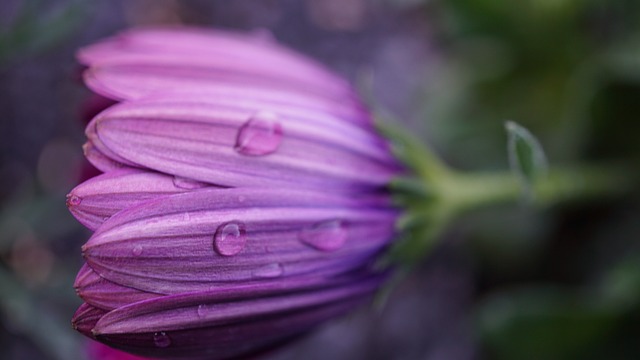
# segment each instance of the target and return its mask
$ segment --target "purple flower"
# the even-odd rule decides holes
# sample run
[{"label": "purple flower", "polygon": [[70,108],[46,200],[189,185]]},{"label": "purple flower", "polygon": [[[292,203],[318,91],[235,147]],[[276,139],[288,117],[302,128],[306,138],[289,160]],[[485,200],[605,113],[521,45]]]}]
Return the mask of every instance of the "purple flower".
[{"label": "purple flower", "polygon": [[74,315],[73,324],[78,331],[107,344],[135,354],[163,358],[225,359],[268,351],[308,331],[321,322],[352,310],[377,290],[386,276],[373,270],[372,264],[392,239],[397,215],[385,186],[401,170],[371,124],[371,116],[345,81],[315,62],[263,38],[219,31],[175,28],[133,30],[79,51],[79,58],[87,67],[84,80],[98,94],[121,102],[96,115],[87,127],[86,157],[104,173],[79,185],[66,197],[71,214],[95,233],[82,248],[86,263],[77,276],[75,288],[85,302]]}]

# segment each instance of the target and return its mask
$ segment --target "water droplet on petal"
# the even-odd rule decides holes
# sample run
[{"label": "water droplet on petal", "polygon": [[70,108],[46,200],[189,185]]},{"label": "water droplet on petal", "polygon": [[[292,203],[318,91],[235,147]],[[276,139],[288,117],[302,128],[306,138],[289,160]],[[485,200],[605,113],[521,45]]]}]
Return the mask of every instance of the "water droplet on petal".
[{"label": "water droplet on petal", "polygon": [[175,187],[182,189],[189,190],[202,188],[208,186],[208,184],[194,180],[182,177],[176,176],[173,179],[173,183]]},{"label": "water droplet on petal", "polygon": [[256,269],[252,273],[254,277],[263,278],[275,278],[280,276],[283,274],[284,270],[281,264],[277,263],[273,263],[260,267]]},{"label": "water droplet on petal", "polygon": [[208,311],[208,309],[207,305],[202,304],[198,306],[197,311],[198,316],[201,318],[205,317]]},{"label": "water droplet on petal", "polygon": [[191,217],[190,213],[189,212],[185,212],[183,215],[183,221],[188,222],[186,221],[190,221]]},{"label": "water droplet on petal", "polygon": [[216,252],[224,256],[230,256],[235,255],[244,249],[247,240],[246,233],[246,229],[244,224],[240,222],[229,222],[219,226],[214,236],[214,240],[213,245]]},{"label": "water droplet on petal", "polygon": [[340,249],[345,243],[348,237],[347,226],[344,221],[338,220],[330,220],[317,223],[302,230],[299,234],[299,239],[304,243],[319,250],[326,251],[334,251]]},{"label": "water droplet on petal", "polygon": [[82,198],[79,197],[79,196],[71,194],[68,194],[66,197],[66,203],[67,207],[76,206],[80,205],[81,201],[82,203]]},{"label": "water droplet on petal", "polygon": [[276,151],[281,143],[283,134],[282,128],[277,115],[271,112],[261,111],[256,113],[239,129],[236,140],[235,150],[242,155],[257,156],[267,155]]},{"label": "water droplet on petal", "polygon": [[141,255],[143,251],[143,249],[141,245],[136,245],[132,250],[133,255],[137,257]]},{"label": "water droplet on petal", "polygon": [[153,339],[156,346],[161,348],[165,348],[169,346],[171,344],[171,340],[169,336],[164,332],[158,332],[153,335]]}]

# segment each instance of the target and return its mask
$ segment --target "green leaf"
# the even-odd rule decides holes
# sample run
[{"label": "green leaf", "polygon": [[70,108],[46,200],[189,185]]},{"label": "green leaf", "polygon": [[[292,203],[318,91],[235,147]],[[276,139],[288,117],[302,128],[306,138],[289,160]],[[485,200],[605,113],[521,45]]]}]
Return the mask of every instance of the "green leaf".
[{"label": "green leaf", "polygon": [[449,169],[441,162],[439,157],[423,142],[407,131],[403,129],[399,121],[395,120],[386,112],[380,110],[376,113],[375,120],[376,129],[390,142],[392,154],[409,168],[426,184],[434,184],[449,174]]},{"label": "green leaf", "polygon": [[72,35],[81,26],[86,14],[87,1],[81,0],[71,0],[64,4],[53,8],[44,15],[42,9],[46,2],[42,0],[27,0],[22,2],[17,14],[5,30],[0,29],[0,65],[12,58],[22,55],[32,55],[50,49]]},{"label": "green leaf", "polygon": [[609,73],[619,79],[631,82],[636,82],[640,81],[640,34],[634,34],[626,38],[615,43],[603,54],[604,65]]},{"label": "green leaf", "polygon": [[619,262],[605,275],[601,290],[603,298],[610,306],[620,309],[637,309],[640,305],[640,260],[637,255]]},{"label": "green leaf", "polygon": [[79,335],[72,330],[70,325],[40,299],[36,298],[33,294],[8,272],[0,268],[0,308],[0,313],[11,322],[14,331],[28,337],[44,352],[56,360],[85,359],[82,349],[83,341]]},{"label": "green leaf", "polygon": [[482,303],[478,310],[478,330],[493,359],[559,359],[601,359],[603,355],[593,356],[602,349],[621,317],[618,312],[593,302],[588,295],[561,288],[539,286],[530,288],[523,288],[493,295]]},{"label": "green leaf", "polygon": [[508,156],[511,169],[522,182],[523,187],[525,194],[529,198],[533,196],[534,185],[539,178],[546,175],[548,171],[548,164],[545,153],[540,143],[535,136],[530,133],[527,129],[516,123],[508,120],[505,125],[508,135]]}]

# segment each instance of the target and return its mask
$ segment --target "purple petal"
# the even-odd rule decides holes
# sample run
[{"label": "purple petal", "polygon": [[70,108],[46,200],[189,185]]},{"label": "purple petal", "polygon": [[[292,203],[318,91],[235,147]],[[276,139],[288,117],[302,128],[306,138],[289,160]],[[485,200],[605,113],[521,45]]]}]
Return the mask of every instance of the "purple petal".
[{"label": "purple petal", "polygon": [[121,168],[126,165],[113,160],[105,155],[99,150],[96,147],[90,140],[83,145],[83,151],[85,156],[89,162],[99,170],[103,172],[107,172],[113,170]]},{"label": "purple petal", "polygon": [[95,360],[151,360],[145,357],[141,357],[123,352],[108,346],[96,341],[90,341],[86,346],[86,352],[88,355],[88,359]]},{"label": "purple petal", "polygon": [[72,324],[73,328],[81,333],[86,336],[93,338],[93,334],[92,331],[95,326],[100,318],[105,315],[108,311],[97,308],[90,305],[84,302],[76,311],[72,319]]},{"label": "purple petal", "polygon": [[266,294],[256,293],[252,296],[228,296],[226,300],[215,291],[169,296],[134,304],[112,311],[101,318],[93,329],[98,339],[107,343],[142,355],[164,357],[222,359],[252,352],[277,344],[309,330],[320,323],[354,308],[377,289],[382,279],[378,276],[354,275],[339,281],[328,281],[322,285],[293,292],[289,291]]},{"label": "purple petal", "polygon": [[274,43],[255,40],[255,37],[219,31],[184,28],[171,29],[138,29],[122,34],[117,37],[83,49],[79,52],[78,57],[83,63],[90,66],[94,77],[101,77],[100,71],[128,76],[128,83],[137,83],[148,89],[147,92],[162,89],[182,88],[209,82],[247,82],[290,87],[302,91],[313,91],[319,95],[330,94],[337,97],[343,96],[351,91],[349,85],[342,79],[312,60]]},{"label": "purple petal", "polygon": [[169,63],[157,63],[153,61],[138,60],[134,62],[117,63],[94,66],[85,71],[84,76],[85,83],[92,89],[101,95],[119,100],[136,99],[168,91],[172,92],[183,90],[191,91],[195,89],[199,90],[218,89],[222,87],[235,87],[242,86],[259,91],[269,89],[273,89],[279,92],[292,92],[321,99],[325,101],[339,102],[343,101],[352,102],[357,98],[353,91],[349,88],[343,88],[344,82],[337,85],[328,82],[322,86],[316,83],[305,81],[301,79],[294,80],[278,77],[282,74],[271,74],[267,71],[273,68],[256,69],[261,72],[252,72],[250,66],[246,64],[234,69],[207,61],[202,64],[192,64],[184,59],[178,58]]},{"label": "purple petal", "polygon": [[98,165],[107,167],[107,169],[112,168],[116,168],[124,166],[135,167],[138,165],[120,156],[112,151],[106,146],[103,143],[97,133],[97,120],[101,117],[99,115],[90,121],[85,130],[85,134],[89,140],[85,145],[85,154],[89,151],[94,151],[98,157],[109,158],[109,164],[102,159],[97,162],[96,167],[98,167]]},{"label": "purple petal", "polygon": [[[280,117],[279,121],[296,132],[313,135],[328,142],[334,142],[347,149],[369,156],[382,162],[395,163],[388,150],[388,146],[371,127],[363,127],[348,121],[342,116],[334,114],[331,110],[336,106],[316,107],[310,107],[300,103],[294,96],[289,101],[273,102],[247,97],[245,92],[231,95],[206,92],[195,92],[193,93],[168,93],[133,102],[128,102],[113,109],[108,113],[106,117],[129,118],[142,118],[181,119],[205,123],[230,122],[229,118],[241,117],[244,122],[252,115],[261,111],[274,113]],[[365,110],[356,110],[359,118],[368,119],[371,115]],[[88,131],[90,136],[96,135]]]},{"label": "purple petal", "polygon": [[328,279],[310,288],[286,289],[279,292],[270,290],[247,291],[241,288],[237,291],[233,288],[223,295],[217,290],[166,296],[129,305],[112,311],[101,318],[94,328],[96,334],[138,333],[145,332],[182,330],[192,328],[227,325],[242,321],[250,321],[257,318],[302,310],[354,298],[360,298],[373,292],[380,286],[382,278],[364,273],[337,279]]},{"label": "purple petal", "polygon": [[[104,223],[83,248],[84,254],[91,267],[103,277],[118,284],[152,292],[171,294],[189,291],[199,291],[237,281],[255,282],[264,281],[280,281],[284,278],[312,274],[316,276],[329,276],[345,272],[365,264],[386,245],[393,235],[396,211],[386,206],[384,198],[364,199],[319,193],[288,190],[269,190],[237,189],[205,190],[169,196],[119,213]],[[219,230],[231,224],[244,227],[246,239],[240,239],[234,234],[230,234],[229,241],[245,241],[245,247],[233,256],[217,253],[215,244]],[[332,242],[335,235],[340,237],[341,247],[328,251],[309,243],[309,231],[317,231],[318,226],[327,222],[341,224],[342,229],[327,228],[327,236],[314,235],[317,240]]]},{"label": "purple petal", "polygon": [[[354,190],[364,187],[379,187],[385,185],[399,170],[376,135],[337,121],[333,123],[319,122],[314,124],[275,113],[283,132],[281,140],[274,149],[265,156],[247,156],[237,149],[237,140],[245,125],[264,112],[253,112],[246,109],[191,103],[185,100],[167,104],[163,102],[137,102],[114,107],[94,119],[95,133],[87,131],[89,138],[101,152],[116,161],[223,186],[288,186],[292,184],[309,188],[333,188],[337,191]],[[343,126],[339,133],[333,126]]]},{"label": "purple petal", "polygon": [[189,182],[176,177],[142,170],[126,168],[111,171],[86,181],[72,190],[67,196],[67,206],[76,219],[89,228],[93,230],[97,229],[103,222],[114,214],[126,208],[132,207],[147,201],[164,196],[183,192],[191,190],[195,187],[204,187],[210,185],[194,182]]},{"label": "purple petal", "polygon": [[299,337],[323,322],[344,314],[361,304],[362,299],[347,299],[347,300],[301,311],[291,312],[282,316],[257,318],[250,322],[237,323],[232,325],[195,328],[166,333],[162,332],[114,334],[103,334],[96,337],[99,341],[134,354],[156,358],[179,359],[190,360],[197,359],[204,360],[247,359],[282,346]]},{"label": "purple petal", "polygon": [[[261,107],[272,106],[292,107],[294,109],[326,113],[332,116],[338,117],[344,121],[354,123],[371,129],[371,120],[368,111],[356,96],[344,97],[338,100],[324,98],[276,87],[261,87],[250,84],[241,84],[218,82],[211,82],[190,86],[172,86],[153,93],[144,93],[137,96],[121,97],[121,100],[130,99],[165,97],[170,98],[175,95],[212,99],[239,104],[250,104]],[[130,92],[143,92],[137,88],[146,84],[132,81],[128,78],[88,71],[85,75],[85,81],[90,88],[98,93],[113,93],[112,88],[120,88],[131,89]]]},{"label": "purple petal", "polygon": [[162,296],[163,295],[146,292],[116,284],[101,277],[94,271],[88,265],[84,264],[76,278],[74,286],[78,295],[88,304],[94,307],[105,310],[110,310],[130,304]]}]

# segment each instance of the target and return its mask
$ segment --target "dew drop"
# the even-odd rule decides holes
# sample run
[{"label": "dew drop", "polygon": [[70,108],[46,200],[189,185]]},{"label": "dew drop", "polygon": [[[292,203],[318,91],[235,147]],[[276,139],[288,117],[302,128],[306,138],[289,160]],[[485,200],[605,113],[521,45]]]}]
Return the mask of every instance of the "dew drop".
[{"label": "dew drop", "polygon": [[252,273],[254,277],[263,278],[275,278],[280,276],[283,274],[284,270],[281,264],[277,263],[273,263],[260,267],[256,269]]},{"label": "dew drop", "polygon": [[239,130],[236,139],[235,150],[242,155],[257,156],[267,155],[276,151],[281,143],[283,134],[282,127],[276,114],[266,111],[259,111],[252,116]]},{"label": "dew drop", "polygon": [[244,249],[247,240],[246,233],[246,229],[243,223],[234,221],[223,224],[218,227],[214,236],[213,246],[216,252],[224,256],[232,256],[237,254]]},{"label": "dew drop", "polygon": [[81,201],[82,203],[82,198],[79,197],[79,196],[71,194],[68,194],[66,197],[66,203],[67,207],[76,206],[80,205]]},{"label": "dew drop", "polygon": [[143,250],[142,246],[140,245],[136,245],[132,250],[132,254],[136,257],[140,256],[142,254]]},{"label": "dew drop", "polygon": [[158,332],[153,335],[153,339],[156,346],[161,348],[165,348],[169,346],[171,344],[171,340],[169,336],[164,332]]},{"label": "dew drop", "polygon": [[303,229],[299,234],[299,239],[304,243],[316,249],[323,251],[335,251],[341,248],[345,243],[348,237],[347,225],[341,220],[330,220],[317,223]]},{"label": "dew drop", "polygon": [[188,190],[203,188],[208,186],[208,184],[194,180],[178,176],[173,177],[173,183],[176,188],[178,188]]},{"label": "dew drop", "polygon": [[201,304],[202,305],[198,305],[197,312],[198,316],[202,318],[203,317],[205,317],[206,313],[206,306]]},{"label": "dew drop", "polygon": [[207,316],[207,315],[210,311],[208,306],[204,304],[200,304],[197,309],[197,313],[200,318],[203,318]]}]

